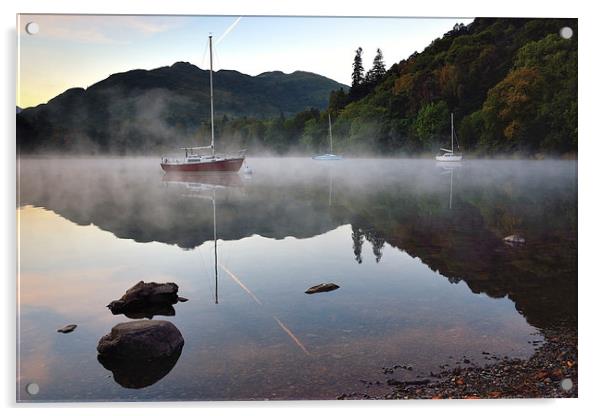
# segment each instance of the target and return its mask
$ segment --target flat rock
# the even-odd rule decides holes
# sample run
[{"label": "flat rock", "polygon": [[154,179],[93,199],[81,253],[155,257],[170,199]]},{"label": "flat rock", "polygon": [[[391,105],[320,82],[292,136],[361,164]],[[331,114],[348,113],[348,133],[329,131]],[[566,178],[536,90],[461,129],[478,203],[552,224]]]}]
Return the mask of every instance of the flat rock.
[{"label": "flat rock", "polygon": [[311,287],[304,292],[307,294],[311,294],[325,292],[329,292],[335,290],[339,288],[339,286],[333,283],[322,283]]},{"label": "flat rock", "polygon": [[135,285],[126,291],[126,292],[120,299],[112,301],[107,306],[113,314],[144,312],[149,309],[157,309],[158,306],[165,306],[172,305],[178,302],[178,285],[174,283],[159,283],[151,282],[147,283],[140,281]]},{"label": "flat rock", "polygon": [[98,353],[104,358],[133,360],[151,360],[172,355],[182,348],[184,340],[179,330],[171,322],[159,320],[139,320],[118,324],[112,328],[110,333],[102,337],[99,341],[97,348]]},{"label": "flat rock", "polygon": [[74,331],[77,327],[78,326],[74,324],[70,324],[65,326],[64,327],[57,330],[57,332],[62,333],[69,333]]}]

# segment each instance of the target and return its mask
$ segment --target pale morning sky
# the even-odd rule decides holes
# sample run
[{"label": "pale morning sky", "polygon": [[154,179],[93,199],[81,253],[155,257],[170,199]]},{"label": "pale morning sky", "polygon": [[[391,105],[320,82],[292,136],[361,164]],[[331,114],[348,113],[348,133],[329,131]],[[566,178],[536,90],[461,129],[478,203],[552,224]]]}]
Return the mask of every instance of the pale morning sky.
[{"label": "pale morning sky", "polygon": [[[289,73],[299,69],[323,75],[345,84],[350,84],[351,65],[355,49],[360,45],[364,50],[364,67],[369,69],[377,47],[382,49],[387,67],[405,58],[415,51],[422,51],[433,40],[451,29],[455,23],[469,24],[473,19],[449,18],[341,18],[309,17],[161,16],[30,15],[20,15],[18,20],[19,54],[17,105],[23,108],[43,103],[71,87],[87,87],[115,73],[135,69],[151,69],[172,64],[178,61],[188,61],[202,68],[208,68],[207,35],[212,31],[214,38],[214,70],[231,69],[252,75],[268,71],[278,70]],[[31,36],[24,28],[30,21],[39,24],[39,32]]]}]

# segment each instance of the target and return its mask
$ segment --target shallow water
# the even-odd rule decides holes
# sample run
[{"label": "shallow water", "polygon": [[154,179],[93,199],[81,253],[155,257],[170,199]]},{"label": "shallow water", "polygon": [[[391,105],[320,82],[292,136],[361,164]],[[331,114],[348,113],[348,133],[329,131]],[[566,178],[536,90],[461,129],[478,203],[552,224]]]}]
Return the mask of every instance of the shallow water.
[{"label": "shallow water", "polygon": [[[18,397],[20,401],[322,399],[334,398],[341,393],[366,389],[360,380],[417,379],[444,364],[463,365],[464,355],[473,363],[486,363],[483,351],[502,356],[527,358],[533,351],[532,341],[542,340],[536,329],[577,322],[576,161],[467,161],[458,166],[439,165],[429,160],[351,160],[324,162],[292,159],[249,159],[253,175],[164,176],[155,159],[24,159],[19,162],[19,292]],[[96,344],[115,324],[130,320],[122,315],[113,316],[105,306],[139,281],[176,282],[189,302],[175,304],[176,316],[154,317],[172,321],[184,335],[185,346],[173,369],[149,386],[137,389],[123,388],[97,360]],[[306,288],[328,281],[341,287],[329,293],[305,294]],[[519,234],[527,240],[525,245],[509,246],[501,240],[509,234]],[[410,363],[412,371],[397,369],[394,375],[384,375],[381,368]],[[55,330],[72,322],[79,326],[72,334],[59,334]],[[40,393],[32,397],[24,389],[30,382],[40,385]],[[215,272],[214,223],[217,236],[217,278]]]}]

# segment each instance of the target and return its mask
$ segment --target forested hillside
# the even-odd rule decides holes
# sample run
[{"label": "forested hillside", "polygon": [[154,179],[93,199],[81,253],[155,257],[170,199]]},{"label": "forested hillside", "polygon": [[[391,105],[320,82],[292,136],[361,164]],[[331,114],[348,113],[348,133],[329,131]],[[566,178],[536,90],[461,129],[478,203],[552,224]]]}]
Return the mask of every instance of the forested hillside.
[{"label": "forested hillside", "polygon": [[[280,153],[292,149],[310,152],[324,151],[327,147],[328,112],[332,114],[335,152],[349,155],[365,153],[391,155],[433,154],[443,145],[449,147],[450,127],[450,113],[454,113],[456,130],[461,150],[475,156],[527,155],[575,155],[577,151],[577,19],[512,19],[478,18],[468,26],[457,25],[442,37],[435,40],[420,53],[415,53],[384,71],[382,51],[377,51],[371,68],[364,70],[363,55],[367,54],[359,47],[354,59],[349,61],[352,85],[348,93],[342,90],[332,91],[328,111],[308,110],[289,118],[281,117],[267,121],[253,120],[233,120],[220,126],[225,135],[251,143],[259,143]],[[573,38],[565,39],[559,35],[560,29],[567,26],[573,29]]]},{"label": "forested hillside", "polygon": [[[337,103],[331,103],[331,109],[339,115],[335,128],[336,133],[342,140],[341,146],[374,148],[386,152],[401,150],[409,152],[431,151],[449,141],[450,112],[455,112],[457,131],[463,150],[489,154],[496,152],[557,153],[577,152],[577,21],[554,19],[477,19],[467,27],[459,25],[442,37],[433,41],[424,51],[392,66],[381,82],[364,97],[341,108]],[[570,26],[575,33],[571,39],[564,39],[558,35],[563,26]],[[349,95],[361,87],[353,84]]]}]

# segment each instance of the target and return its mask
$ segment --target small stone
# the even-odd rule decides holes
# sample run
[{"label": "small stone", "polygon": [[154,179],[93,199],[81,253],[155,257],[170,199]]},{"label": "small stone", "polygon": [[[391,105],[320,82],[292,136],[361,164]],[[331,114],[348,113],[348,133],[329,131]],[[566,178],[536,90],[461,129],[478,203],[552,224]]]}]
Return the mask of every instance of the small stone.
[{"label": "small stone", "polygon": [[77,327],[78,326],[74,324],[70,324],[65,326],[64,327],[57,330],[57,332],[62,333],[69,333],[74,331]]},{"label": "small stone", "polygon": [[333,283],[322,283],[311,287],[304,292],[307,294],[312,294],[325,292],[329,292],[335,290],[339,288],[339,286]]},{"label": "small stone", "polygon": [[571,379],[566,378],[562,380],[560,385],[562,389],[568,392],[569,391],[573,388],[573,383]]}]

